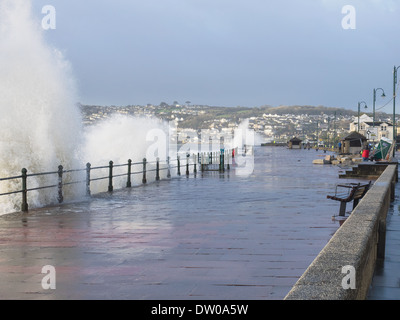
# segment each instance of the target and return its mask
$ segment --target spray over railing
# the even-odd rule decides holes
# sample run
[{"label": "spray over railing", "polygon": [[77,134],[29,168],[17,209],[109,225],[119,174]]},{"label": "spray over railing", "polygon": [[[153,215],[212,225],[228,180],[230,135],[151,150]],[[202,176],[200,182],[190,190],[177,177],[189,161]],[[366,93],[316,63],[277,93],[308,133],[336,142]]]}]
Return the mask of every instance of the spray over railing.
[{"label": "spray over railing", "polygon": [[[114,188],[114,179],[120,177],[126,177],[126,188],[132,188],[132,175],[142,175],[141,183],[146,185],[148,172],[155,172],[155,181],[161,180],[160,175],[160,171],[167,171],[166,175],[167,179],[171,178],[171,170],[176,169],[177,176],[181,176],[181,168],[186,168],[186,176],[190,176],[190,166],[194,175],[198,172],[198,165],[201,172],[210,171],[216,171],[223,172],[230,169],[237,148],[230,150],[223,150],[216,152],[206,152],[194,154],[186,154],[186,163],[182,163],[181,155],[177,155],[176,159],[172,160],[168,157],[163,162],[158,158],[154,161],[149,161],[145,158],[139,162],[133,162],[130,158],[127,163],[119,164],[109,161],[108,165],[92,167],[90,163],[86,163],[86,168],[80,169],[64,170],[63,166],[59,165],[57,171],[44,172],[38,173],[29,173],[25,167],[21,171],[21,175],[3,178],[0,178],[0,183],[5,181],[16,180],[20,181],[21,189],[0,193],[0,196],[4,196],[22,193],[21,206],[21,211],[28,212],[28,193],[34,191],[53,188],[57,189],[57,202],[61,204],[64,200],[63,187],[85,183],[86,193],[87,197],[91,195],[91,183],[95,181],[104,180],[108,180],[107,192],[113,192]],[[54,183],[29,188],[28,184],[30,177],[55,176]],[[65,179],[65,175],[70,173],[77,173],[79,178],[77,180]],[[106,169],[108,173],[107,175],[93,177],[93,172]],[[126,167],[125,172],[117,173],[115,169]],[[138,165],[140,168],[133,171]]]}]

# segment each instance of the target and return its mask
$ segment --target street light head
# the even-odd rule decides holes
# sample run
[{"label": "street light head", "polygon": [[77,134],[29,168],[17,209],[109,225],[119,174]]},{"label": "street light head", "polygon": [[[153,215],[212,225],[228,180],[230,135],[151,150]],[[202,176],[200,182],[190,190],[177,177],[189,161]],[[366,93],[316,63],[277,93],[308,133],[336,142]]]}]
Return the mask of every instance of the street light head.
[{"label": "street light head", "polygon": [[358,103],[359,109],[363,103],[365,109],[367,109],[368,108],[366,102],[364,101],[362,101]]},{"label": "street light head", "polygon": [[384,92],[383,92],[381,96],[383,98],[387,97],[386,96]]}]

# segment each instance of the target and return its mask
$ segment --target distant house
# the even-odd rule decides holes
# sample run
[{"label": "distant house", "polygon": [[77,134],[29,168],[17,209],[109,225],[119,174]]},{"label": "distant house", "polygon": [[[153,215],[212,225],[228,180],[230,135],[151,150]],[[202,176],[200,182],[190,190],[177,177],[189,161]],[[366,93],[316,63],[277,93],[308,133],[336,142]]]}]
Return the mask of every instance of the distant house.
[{"label": "distant house", "polygon": [[345,154],[356,154],[360,153],[363,148],[366,144],[367,142],[367,138],[363,135],[355,131],[353,131],[342,139],[341,140],[341,148],[340,153]]},{"label": "distant house", "polygon": [[[350,131],[357,131],[364,136],[369,140],[375,141],[379,141],[382,137],[392,139],[393,137],[393,125],[388,122],[376,121],[374,122],[372,118],[364,114],[360,118],[356,117],[350,125]],[[359,131],[357,130],[359,125]]]},{"label": "distant house", "polygon": [[302,140],[298,139],[300,138],[295,137],[290,140],[289,140],[288,144],[288,148],[291,149],[301,149],[301,144]]}]

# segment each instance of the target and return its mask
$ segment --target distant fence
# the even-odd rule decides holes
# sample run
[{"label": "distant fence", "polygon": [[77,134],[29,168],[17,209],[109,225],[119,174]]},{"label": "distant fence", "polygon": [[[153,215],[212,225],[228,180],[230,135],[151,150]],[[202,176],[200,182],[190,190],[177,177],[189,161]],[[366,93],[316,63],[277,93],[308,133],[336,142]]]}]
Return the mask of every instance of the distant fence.
[{"label": "distant fence", "polygon": [[[126,177],[126,188],[132,188],[132,175],[142,174],[141,183],[147,184],[147,174],[150,172],[155,172],[155,180],[160,181],[160,171],[167,171],[166,177],[171,179],[171,170],[176,169],[177,176],[181,176],[181,169],[186,169],[186,177],[190,174],[190,167],[194,167],[192,171],[195,175],[199,171],[203,172],[208,171],[216,171],[223,172],[230,169],[236,149],[216,151],[217,152],[206,152],[194,154],[185,154],[186,161],[182,160],[180,155],[177,155],[176,159],[172,160],[168,157],[163,162],[158,158],[154,161],[149,162],[146,158],[139,162],[133,162],[130,158],[127,163],[115,165],[113,161],[109,161],[108,165],[92,167],[90,163],[86,163],[86,168],[80,169],[64,170],[63,166],[59,165],[58,170],[54,171],[28,174],[28,170],[24,167],[21,171],[21,175],[3,178],[0,178],[0,183],[5,181],[18,180],[21,182],[21,189],[0,193],[0,196],[4,196],[22,193],[21,206],[21,211],[25,212],[28,211],[28,192],[53,188],[57,188],[57,199],[60,204],[64,201],[63,190],[65,186],[85,183],[87,197],[91,195],[91,181],[108,180],[108,186],[107,191],[111,193],[114,189],[113,181],[116,177]],[[28,188],[28,182],[31,177],[49,176],[50,175],[56,176],[55,183],[36,187]],[[80,179],[73,181],[66,181],[64,178],[66,173],[81,173]],[[97,177],[91,177],[94,171],[108,169],[108,175]],[[115,173],[114,169],[126,167],[125,173]],[[152,168],[148,169],[150,164]],[[85,174],[86,178],[82,179]],[[136,169],[139,165],[140,169]]]}]

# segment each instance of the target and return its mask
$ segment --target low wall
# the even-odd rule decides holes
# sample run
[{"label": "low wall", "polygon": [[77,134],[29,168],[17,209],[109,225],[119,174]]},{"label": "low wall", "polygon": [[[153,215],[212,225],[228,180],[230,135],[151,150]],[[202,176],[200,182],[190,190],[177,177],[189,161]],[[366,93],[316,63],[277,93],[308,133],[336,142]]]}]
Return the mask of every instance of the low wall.
[{"label": "low wall", "polygon": [[357,165],[350,170],[345,171],[345,173],[338,176],[343,179],[350,178],[358,178],[370,180],[374,180],[378,179],[380,175],[381,175],[388,165],[392,164],[396,164],[396,168],[397,167],[397,163],[391,162],[378,162],[374,163],[366,162],[362,162]]},{"label": "low wall", "polygon": [[290,291],[284,300],[346,300],[365,299],[371,283],[377,259],[383,259],[385,248],[386,218],[390,203],[394,195],[394,189],[397,178],[397,165],[388,165],[384,171],[344,223],[338,230]]}]

